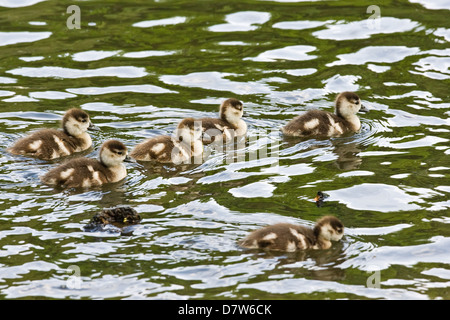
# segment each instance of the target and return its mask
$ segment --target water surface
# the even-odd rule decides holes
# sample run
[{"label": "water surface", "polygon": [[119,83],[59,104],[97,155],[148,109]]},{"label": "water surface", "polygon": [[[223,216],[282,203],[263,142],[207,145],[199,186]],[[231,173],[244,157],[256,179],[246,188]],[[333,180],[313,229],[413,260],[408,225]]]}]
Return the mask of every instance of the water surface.
[{"label": "water surface", "polygon": [[[0,33],[0,164],[0,298],[5,299],[415,299],[450,299],[449,208],[450,98],[449,1],[404,1],[379,6],[381,18],[374,23],[366,9],[373,3],[362,1],[152,1],[80,1],[81,29],[67,29],[69,1],[0,1],[1,28]],[[171,134],[180,118],[217,116],[219,103],[230,96],[243,100],[249,132],[240,151],[206,149],[203,163],[186,165],[128,164],[128,178],[119,183],[92,190],[57,190],[41,184],[39,177],[61,161],[49,162],[9,155],[4,149],[15,140],[36,129],[57,127],[65,109],[79,107],[87,111],[101,130],[92,134],[94,147],[81,155],[95,158],[103,141],[112,138],[121,139],[130,149],[142,140],[161,134]],[[336,215],[346,226],[344,238],[329,250],[291,254],[242,251],[235,243],[250,231],[270,223],[289,222],[312,226],[322,215]],[[278,129],[294,116],[313,108],[332,111],[336,93],[356,90],[371,113],[362,115],[362,132],[349,136],[324,140],[283,138]],[[118,205],[130,205],[144,218],[139,225],[88,232],[83,228],[96,212]],[[318,208],[312,199],[319,189],[331,196]]]}]

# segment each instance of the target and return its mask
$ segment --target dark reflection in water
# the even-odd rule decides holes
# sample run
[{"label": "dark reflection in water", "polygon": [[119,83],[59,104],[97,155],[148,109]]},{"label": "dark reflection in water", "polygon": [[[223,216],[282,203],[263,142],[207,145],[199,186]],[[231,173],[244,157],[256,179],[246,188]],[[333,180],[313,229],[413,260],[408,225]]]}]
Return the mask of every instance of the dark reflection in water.
[{"label": "dark reflection in water", "polygon": [[191,163],[175,165],[175,164],[164,163],[164,164],[153,161],[146,162],[138,162],[138,165],[136,165],[136,170],[150,178],[154,177],[171,178],[177,176],[181,173],[195,169],[199,165]]},{"label": "dark reflection in water", "polygon": [[267,259],[276,259],[277,263],[276,269],[303,277],[319,280],[330,281],[337,281],[345,279],[346,271],[335,267],[344,256],[344,245],[337,241],[329,250],[308,250],[293,252],[286,252],[266,251],[250,249],[242,250],[246,253],[250,253],[255,257],[261,257]]},{"label": "dark reflection in water", "polygon": [[345,171],[357,169],[361,166],[362,160],[359,154],[362,149],[359,143],[345,143],[341,142],[333,141],[334,150],[333,151],[338,157],[335,162],[336,166],[340,169]]}]

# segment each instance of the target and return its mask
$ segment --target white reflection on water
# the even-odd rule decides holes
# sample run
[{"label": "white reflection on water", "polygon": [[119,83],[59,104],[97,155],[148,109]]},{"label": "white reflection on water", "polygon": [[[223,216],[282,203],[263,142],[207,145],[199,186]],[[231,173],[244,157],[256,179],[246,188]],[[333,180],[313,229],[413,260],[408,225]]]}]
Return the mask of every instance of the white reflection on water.
[{"label": "white reflection on water", "polygon": [[117,55],[120,51],[117,50],[115,51],[91,50],[87,51],[81,52],[79,52],[72,55],[72,59],[75,61],[85,62],[90,61],[96,61],[100,60]]},{"label": "white reflection on water", "polygon": [[420,52],[419,48],[415,47],[411,48],[404,46],[370,46],[361,49],[355,53],[343,54],[336,56],[340,59],[332,63],[327,64],[327,66],[344,65],[362,65],[368,62],[373,62],[392,63],[404,60],[408,56],[415,55]]},{"label": "white reflection on water", "polygon": [[12,286],[4,290],[7,299],[12,299],[26,296],[31,297],[35,296],[38,297],[51,297],[55,299],[69,299],[75,297],[82,297],[92,299],[104,299],[122,297],[127,297],[127,299],[145,299],[149,296],[155,296],[155,299],[180,299],[187,298],[170,291],[183,289],[183,286],[174,284],[164,285],[144,279],[139,279],[140,273],[121,276],[106,274],[97,276],[92,278],[83,276],[83,271],[81,269],[80,288],[70,289],[67,286],[70,274],[67,270],[57,269],[60,275],[57,278],[49,279],[36,280],[30,283],[26,282],[17,282],[17,286]]},{"label": "white reflection on water", "polygon": [[273,269],[277,263],[276,259],[263,259],[262,258],[255,260],[249,260],[242,262],[225,265],[205,265],[197,266],[179,267],[172,269],[162,269],[160,272],[167,275],[175,276],[180,279],[187,280],[197,280],[201,282],[194,284],[191,286],[194,288],[204,289],[218,287],[226,287],[236,285],[248,278],[264,273],[266,271]]},{"label": "white reflection on water", "polygon": [[122,54],[123,57],[128,58],[141,58],[154,57],[171,55],[176,53],[176,51],[172,50],[173,51],[167,50],[168,51],[156,50],[144,50],[146,51],[127,52]]},{"label": "white reflection on water", "polygon": [[45,0],[23,0],[19,1],[15,0],[0,0],[0,6],[3,7],[13,8],[22,7],[31,6],[40,2],[47,1]]},{"label": "white reflection on water", "polygon": [[1,100],[4,102],[36,102],[40,100],[36,99],[21,95],[15,95],[16,96],[9,98]]},{"label": "white reflection on water", "polygon": [[121,50],[112,51],[90,50],[89,51],[79,52],[72,55],[72,59],[75,61],[85,62],[92,61],[98,61],[106,58],[113,57],[137,58],[141,58],[163,56],[171,55],[177,52],[173,50],[172,51],[154,50],[149,50],[130,52],[124,52],[123,54]]},{"label": "white reflection on water", "polygon": [[255,284],[247,284],[243,283],[238,285],[238,290],[255,289],[275,294],[286,294],[290,293],[301,294],[301,293],[305,294],[313,292],[333,292],[346,294],[352,294],[365,297],[372,299],[378,299],[382,298],[387,299],[427,299],[427,296],[422,294],[403,289],[390,289],[368,288],[362,285],[350,285],[332,281],[328,281],[304,279],[284,279],[280,280],[263,281]]},{"label": "white reflection on water", "polygon": [[45,77],[64,78],[72,79],[94,77],[107,77],[130,78],[137,78],[146,76],[148,74],[145,70],[145,68],[129,66],[125,66],[107,67],[95,69],[77,69],[45,66],[40,68],[24,67],[10,70],[5,72],[16,75],[39,78]]},{"label": "white reflection on water", "polygon": [[31,92],[29,93],[30,97],[37,99],[50,99],[59,100],[71,98],[76,97],[76,95],[65,92],[53,91],[43,91],[39,92]]},{"label": "white reflection on water", "polygon": [[[416,114],[401,110],[397,109],[390,109],[385,112],[395,116],[391,118],[388,118],[388,122],[390,127],[414,127],[422,125],[437,126],[445,126],[450,124],[450,118],[443,119],[433,116],[427,116]],[[444,139],[440,138],[438,139]]]},{"label": "white reflection on water", "polygon": [[0,46],[5,46],[13,44],[29,42],[33,42],[49,38],[52,34],[51,32],[32,32],[24,31],[22,32],[0,32]]},{"label": "white reflection on water", "polygon": [[294,46],[290,46],[278,49],[269,50],[260,54],[254,58],[246,58],[243,60],[250,60],[260,62],[270,62],[281,59],[285,60],[300,61],[309,60],[317,58],[317,56],[308,54],[310,52],[316,50],[316,47],[308,45],[298,45]]},{"label": "white reflection on water", "polygon": [[273,191],[277,188],[268,182],[264,182],[260,181],[262,182],[257,182],[253,183],[240,187],[230,189],[229,191],[234,197],[239,198],[256,198],[260,197],[265,198],[269,198],[273,195]]},{"label": "white reflection on water", "polygon": [[159,79],[167,84],[183,86],[184,87],[197,87],[211,90],[226,91],[230,91],[236,94],[241,94],[243,95],[248,94],[267,93],[271,92],[270,86],[259,82],[252,81],[242,82],[230,80],[225,78],[232,76],[238,76],[230,73],[222,73],[213,71],[211,72],[197,72],[184,75],[163,75]]},{"label": "white reflection on water", "polygon": [[270,18],[271,14],[267,12],[247,11],[239,12],[227,15],[225,19],[228,22],[224,24],[215,25],[208,28],[209,31],[218,32],[237,32],[252,31],[257,29],[259,25],[266,23]]},{"label": "white reflection on water", "polygon": [[337,190],[326,191],[326,193],[330,195],[329,201],[338,201],[345,204],[350,208],[357,210],[364,210],[384,212],[388,212],[416,210],[423,208],[415,203],[424,201],[419,197],[410,195],[399,188],[398,187],[384,184],[363,183],[363,184],[353,186]]},{"label": "white reflection on water", "polygon": [[409,0],[409,2],[416,3],[418,3],[428,9],[434,10],[438,10],[443,9],[450,10],[450,0]]},{"label": "white reflection on water", "polygon": [[404,142],[399,142],[397,143],[392,141],[400,140],[393,138],[380,138],[380,140],[375,144],[383,147],[387,147],[395,149],[405,149],[418,148],[428,146],[432,146],[441,143],[449,141],[443,138],[431,136],[426,136],[416,140]]},{"label": "white reflection on water", "polygon": [[298,21],[287,21],[275,23],[272,27],[274,28],[292,30],[301,30],[319,27],[331,22],[332,21],[316,21],[300,20]]},{"label": "white reflection on water", "polygon": [[421,59],[414,64],[419,66],[415,68],[420,72],[409,71],[412,73],[421,74],[432,79],[436,79],[440,80],[449,79],[450,77],[450,57],[436,57],[430,56]]},{"label": "white reflection on water", "polygon": [[5,84],[9,84],[18,82],[17,81],[17,79],[8,77],[0,77],[0,83]]},{"label": "white reflection on water", "polygon": [[167,18],[156,20],[148,20],[134,23],[132,26],[135,27],[144,28],[148,28],[158,26],[163,26],[174,25],[178,24],[185,23],[187,19],[186,17],[178,16],[175,17]]},{"label": "white reflection on water", "polygon": [[131,92],[140,93],[153,93],[157,94],[166,93],[175,93],[173,91],[153,85],[148,85],[142,84],[144,85],[126,85],[120,86],[98,87],[72,88],[65,89],[68,91],[75,94],[90,95],[99,95],[111,93]]},{"label": "white reflection on water", "polygon": [[419,26],[418,23],[409,19],[400,19],[392,17],[383,17],[379,18],[379,28],[371,28],[368,26],[367,19],[370,15],[360,17],[364,20],[348,22],[339,21],[335,24],[328,24],[326,29],[317,31],[312,34],[319,39],[340,40],[365,39],[370,38],[371,35],[375,34],[386,33],[384,34],[410,31]]},{"label": "white reflection on water", "polygon": [[419,262],[424,262],[450,264],[450,256],[448,253],[448,248],[450,244],[450,238],[442,236],[436,236],[429,239],[429,243],[411,246],[381,246],[368,251],[362,252],[357,256],[343,262],[339,267],[344,268],[358,268],[362,270],[370,270],[375,267],[382,270],[388,268],[392,265],[400,265],[411,266],[416,264]]}]

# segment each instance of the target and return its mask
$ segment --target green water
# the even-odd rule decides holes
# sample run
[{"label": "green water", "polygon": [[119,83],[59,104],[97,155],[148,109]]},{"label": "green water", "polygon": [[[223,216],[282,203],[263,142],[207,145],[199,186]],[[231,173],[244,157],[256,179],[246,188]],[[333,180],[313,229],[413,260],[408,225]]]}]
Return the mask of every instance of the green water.
[{"label": "green water", "polygon": [[[450,26],[448,22],[450,1],[387,1],[379,5],[380,20],[371,21],[370,1],[128,1],[26,1],[0,1],[0,164],[0,298],[9,299],[450,299],[449,133],[450,125]],[[15,140],[35,129],[57,127],[64,111],[73,106],[86,110],[100,130],[92,134],[94,147],[81,155],[95,157],[102,142],[111,138],[122,140],[130,149],[144,139],[161,134],[171,134],[180,118],[217,117],[219,103],[232,96],[243,101],[248,132],[241,159],[232,151],[207,149],[204,163],[180,166],[127,164],[128,175],[125,181],[98,189],[58,191],[42,184],[38,177],[59,163],[12,156],[4,150]],[[311,225],[323,215],[336,215],[346,226],[344,238],[329,250],[292,254],[243,251],[235,244],[249,232],[270,223],[287,222]],[[294,116],[313,107],[332,112],[335,94],[347,90],[357,92],[370,112],[361,116],[362,131],[352,136],[323,140],[284,139],[278,129]],[[86,232],[83,228],[97,211],[117,205],[132,205],[143,218],[140,224],[121,230],[112,227],[102,231]],[[67,7],[73,4],[80,6],[81,29],[67,28]],[[319,189],[331,195],[319,209],[312,200]]]}]

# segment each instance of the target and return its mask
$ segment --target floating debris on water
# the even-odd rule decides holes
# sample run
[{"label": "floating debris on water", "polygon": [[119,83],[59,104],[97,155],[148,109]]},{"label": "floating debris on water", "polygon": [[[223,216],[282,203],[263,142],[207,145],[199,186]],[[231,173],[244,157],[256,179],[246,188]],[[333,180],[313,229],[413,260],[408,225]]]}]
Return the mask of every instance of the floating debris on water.
[{"label": "floating debris on water", "polygon": [[142,220],[140,215],[132,208],[128,206],[117,206],[119,207],[109,208],[104,209],[99,213],[95,214],[91,220],[84,228],[85,231],[95,231],[104,230],[105,226],[112,225],[121,229],[127,226],[137,224]]}]

